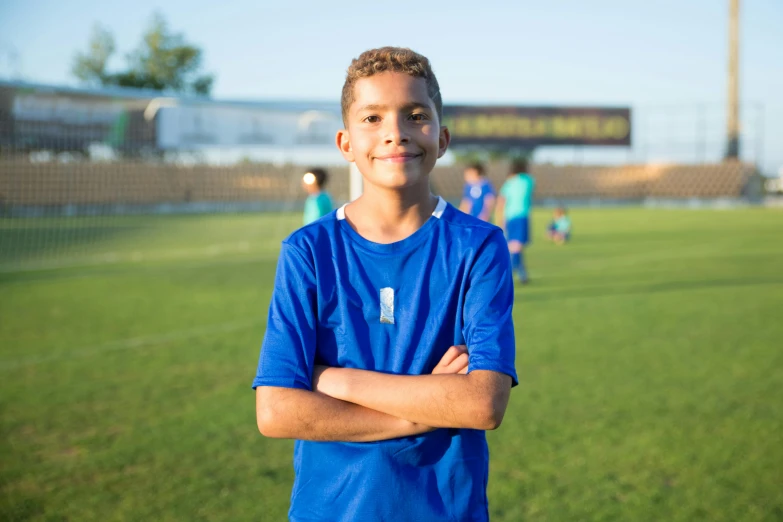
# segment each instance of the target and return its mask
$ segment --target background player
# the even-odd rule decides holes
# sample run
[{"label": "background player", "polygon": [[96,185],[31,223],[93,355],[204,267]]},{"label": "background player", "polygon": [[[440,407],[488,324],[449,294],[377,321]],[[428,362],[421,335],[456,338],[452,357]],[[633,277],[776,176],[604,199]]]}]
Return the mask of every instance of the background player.
[{"label": "background player", "polygon": [[328,193],[323,189],[328,179],[328,175],[325,169],[319,168],[312,168],[305,173],[302,180],[302,184],[305,191],[309,194],[305,202],[303,221],[305,226],[306,225],[328,214],[333,208],[332,200]]},{"label": "background player", "polygon": [[523,284],[529,283],[529,277],[525,266],[524,251],[531,239],[530,232],[530,213],[532,204],[535,181],[528,173],[528,161],[524,159],[512,161],[507,179],[501,188],[498,200],[497,217],[497,223],[504,229],[508,243],[512,267],[519,281]]},{"label": "background player", "polygon": [[570,239],[571,229],[571,222],[564,207],[557,207],[554,212],[552,220],[548,227],[548,237],[557,244],[561,245],[565,243]]},{"label": "background player", "polygon": [[484,166],[480,163],[476,162],[469,165],[465,168],[464,173],[465,184],[463,192],[463,196],[460,206],[460,210],[484,221],[489,221],[493,211],[496,197],[495,191],[490,181],[486,178]]}]

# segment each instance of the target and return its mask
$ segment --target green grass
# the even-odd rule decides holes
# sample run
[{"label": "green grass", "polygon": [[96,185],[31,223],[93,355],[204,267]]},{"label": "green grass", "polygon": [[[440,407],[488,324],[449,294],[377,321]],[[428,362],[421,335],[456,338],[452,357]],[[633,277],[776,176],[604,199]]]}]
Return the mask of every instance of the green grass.
[{"label": "green grass", "polygon": [[[516,291],[519,387],[515,389],[502,428],[489,434],[492,458],[489,492],[492,521],[783,521],[783,213],[768,210],[688,211],[622,209],[572,211],[576,240],[563,248],[546,243],[540,233],[548,215],[535,215],[537,237],[528,257],[534,284]],[[298,223],[299,216],[244,215],[234,216],[80,218],[0,221],[0,488],[0,519],[16,521],[168,520],[195,521],[285,520],[291,484],[291,441],[265,440],[256,432],[251,382],[263,333],[279,240]]]}]

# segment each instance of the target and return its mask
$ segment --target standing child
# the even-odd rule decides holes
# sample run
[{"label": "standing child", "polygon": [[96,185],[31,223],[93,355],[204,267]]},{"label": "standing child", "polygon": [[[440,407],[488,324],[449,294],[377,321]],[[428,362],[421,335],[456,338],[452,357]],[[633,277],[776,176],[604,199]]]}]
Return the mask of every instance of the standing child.
[{"label": "standing child", "polygon": [[302,185],[305,191],[309,194],[305,202],[303,221],[305,225],[309,224],[326,215],[332,211],[332,202],[330,196],[323,188],[328,178],[327,172],[321,168],[313,168],[303,175]]},{"label": "standing child", "polygon": [[506,182],[502,186],[498,200],[498,208],[497,223],[505,229],[513,269],[522,285],[528,283],[529,279],[525,266],[524,251],[530,243],[530,219],[535,181],[527,172],[528,168],[528,161],[523,159],[512,162]]},{"label": "standing child", "polygon": [[427,59],[409,49],[386,47],[364,52],[350,64],[342,93],[343,128],[335,138],[343,158],[356,164],[364,179],[364,192],[359,198],[296,232],[283,241],[262,349],[255,379],[258,429],[267,437],[296,439],[294,453],[295,478],[289,515],[291,521],[487,521],[488,448],[484,430],[497,429],[506,409],[511,387],[516,384],[514,331],[512,321],[513,287],[507,246],[500,229],[465,214],[429,192],[429,177],[437,159],[446,152],[451,134],[442,124],[442,102],[438,83]]},{"label": "standing child", "polygon": [[483,221],[489,221],[495,202],[495,191],[490,182],[486,179],[485,172],[483,165],[477,162],[469,165],[465,168],[464,173],[465,184],[463,192],[463,196],[460,206],[460,210]]}]

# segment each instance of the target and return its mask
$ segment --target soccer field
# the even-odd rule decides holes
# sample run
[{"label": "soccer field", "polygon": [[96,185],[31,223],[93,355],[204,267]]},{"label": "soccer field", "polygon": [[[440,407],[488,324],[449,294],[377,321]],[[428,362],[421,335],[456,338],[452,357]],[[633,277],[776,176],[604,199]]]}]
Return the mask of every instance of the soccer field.
[{"label": "soccer field", "polygon": [[[533,284],[517,288],[515,309],[520,385],[513,392],[503,425],[489,436],[491,455],[489,494],[492,521],[783,521],[783,212],[759,209],[716,211],[636,209],[572,210],[576,240],[563,248],[547,243],[543,234],[549,214],[542,210],[534,215],[535,239],[527,258]],[[252,382],[264,328],[280,240],[299,223],[300,215],[240,215],[0,220],[0,427],[0,520],[285,521],[293,474],[291,441],[265,440],[256,431]]]}]

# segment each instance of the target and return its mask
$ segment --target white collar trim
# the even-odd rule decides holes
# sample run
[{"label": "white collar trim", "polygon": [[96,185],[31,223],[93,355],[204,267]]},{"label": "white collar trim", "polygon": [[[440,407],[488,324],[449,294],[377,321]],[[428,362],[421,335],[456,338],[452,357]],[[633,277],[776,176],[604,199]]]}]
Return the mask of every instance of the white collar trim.
[{"label": "white collar trim", "polygon": [[[447,207],[447,203],[442,197],[438,196],[438,202],[435,209],[432,214],[436,218],[440,219]],[[345,220],[345,208],[348,203],[347,203],[342,206],[338,208],[336,214],[337,220]]]},{"label": "white collar trim", "polygon": [[438,196],[438,203],[435,209],[432,214],[435,217],[439,219],[441,218],[443,214],[447,207],[447,203],[442,197]]}]

